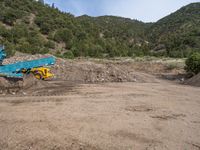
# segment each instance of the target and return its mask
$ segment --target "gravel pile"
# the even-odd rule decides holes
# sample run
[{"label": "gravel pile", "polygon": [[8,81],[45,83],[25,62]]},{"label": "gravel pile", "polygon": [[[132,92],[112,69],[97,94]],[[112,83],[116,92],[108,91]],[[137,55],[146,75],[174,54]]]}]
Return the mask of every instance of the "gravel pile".
[{"label": "gravel pile", "polygon": [[38,59],[43,58],[45,58],[53,55],[39,55],[41,54],[35,55],[29,55],[23,54],[25,55],[19,55],[9,58],[8,58],[3,61],[3,65],[16,63],[17,62],[26,61]]},{"label": "gravel pile", "polygon": [[154,82],[156,81],[154,77],[150,75],[143,73],[136,72],[130,65],[115,64],[109,63],[96,63],[92,61],[87,61],[83,60],[77,61],[79,60],[69,60],[57,59],[57,61],[56,65],[52,66],[52,71],[55,75],[55,77],[59,79],[73,81],[77,81],[83,83],[89,83],[110,82]]}]

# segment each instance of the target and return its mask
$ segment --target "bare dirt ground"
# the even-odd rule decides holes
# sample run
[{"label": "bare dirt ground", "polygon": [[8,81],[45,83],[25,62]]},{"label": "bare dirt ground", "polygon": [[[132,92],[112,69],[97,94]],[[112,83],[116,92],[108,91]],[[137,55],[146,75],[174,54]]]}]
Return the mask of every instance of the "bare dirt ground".
[{"label": "bare dirt ground", "polygon": [[[121,61],[81,60],[66,61],[58,58],[56,65],[52,69],[57,78],[50,81],[41,81],[35,80],[31,77],[27,77],[24,81],[8,82],[8,80],[1,78],[0,83],[0,150],[200,150],[200,88],[181,84],[183,70],[173,65],[169,65],[159,61],[155,62],[150,61],[144,62]],[[15,61],[22,58],[15,57],[7,61]],[[196,78],[192,82],[199,82]]]},{"label": "bare dirt ground", "polygon": [[64,92],[60,95],[48,96],[12,96],[0,97],[0,149],[3,150],[77,150],[167,150],[200,150],[200,88],[176,84],[168,81],[157,80],[157,82],[147,83],[112,83],[90,84],[83,84],[75,85],[62,81],[54,81],[47,83],[53,86],[63,87],[63,85],[67,85]]}]

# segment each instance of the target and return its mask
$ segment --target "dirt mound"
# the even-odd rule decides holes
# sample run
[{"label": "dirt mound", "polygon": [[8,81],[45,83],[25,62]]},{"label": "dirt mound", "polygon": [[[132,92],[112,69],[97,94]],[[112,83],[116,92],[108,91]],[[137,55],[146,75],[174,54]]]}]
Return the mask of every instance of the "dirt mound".
[{"label": "dirt mound", "polygon": [[21,88],[24,90],[32,89],[36,89],[41,88],[48,87],[48,83],[44,81],[36,79],[34,76],[35,75],[30,74],[26,76],[25,75],[21,84]]},{"label": "dirt mound", "polygon": [[14,80],[9,78],[5,78],[1,77],[0,80],[0,94],[4,94],[2,95],[9,94],[13,95],[17,94],[21,94],[30,93],[32,91],[46,87],[48,87],[49,86],[47,82],[39,80],[37,80],[34,76],[30,74],[31,75],[24,76],[24,78],[22,79]]},{"label": "dirt mound", "polygon": [[123,64],[102,63],[98,63],[93,61],[81,61],[83,60],[78,61],[58,59],[56,65],[52,66],[52,71],[55,75],[56,78],[64,80],[80,82],[81,83],[89,83],[110,82],[156,82],[156,79],[151,75],[135,71],[132,67],[131,65]]},{"label": "dirt mound", "polygon": [[6,78],[0,77],[0,94],[4,94],[2,95],[9,94],[13,94],[13,95],[17,92],[15,91],[19,91],[20,87],[19,82],[12,79],[8,79]]},{"label": "dirt mound", "polygon": [[3,88],[10,87],[10,82],[4,78],[2,77],[0,77],[0,88],[2,89]]},{"label": "dirt mound", "polygon": [[[160,73],[161,72],[165,71],[165,68],[163,64],[159,62],[139,62],[132,60],[127,59],[119,60],[109,60],[87,59],[82,59],[68,60],[57,58],[57,61],[55,65],[50,67],[52,68],[51,69],[54,74],[56,79],[57,79],[76,82],[81,83],[90,83],[113,82],[157,82],[155,78],[152,74]],[[6,59],[3,63],[4,65],[20,61],[37,59],[47,57],[52,55],[33,55],[21,54],[17,54],[16,56]],[[36,84],[40,84],[42,82],[40,82]],[[35,83],[32,84],[36,85]],[[35,82],[37,81],[32,81]]]},{"label": "dirt mound", "polygon": [[185,84],[195,86],[200,87],[200,73],[196,75],[186,81]]},{"label": "dirt mound", "polygon": [[[147,73],[141,72],[142,68],[152,68],[147,66],[148,64],[138,67],[137,63],[128,62],[121,60],[117,61],[107,60],[98,60],[100,61],[94,60],[81,59],[69,60],[65,60],[57,57],[56,65],[51,66],[51,71],[56,76],[54,80],[58,81],[62,81],[65,83],[67,81],[75,83],[94,83],[117,82],[129,82],[150,83],[157,82],[157,79],[151,73]],[[53,90],[57,85],[55,84],[50,84],[49,82],[38,80],[32,75],[28,75],[23,78],[23,80],[15,81],[10,80],[12,79],[7,79],[1,78],[0,83],[0,88],[3,94],[8,93],[25,93],[32,94],[36,91],[43,91],[45,94],[45,91],[55,91]],[[15,56],[5,60],[4,65],[26,60],[30,60],[42,58],[50,56],[51,55],[21,55],[19,56]],[[61,87],[65,87],[65,85],[59,85]],[[14,92],[10,92],[11,88]],[[136,69],[139,68],[140,70]],[[69,87],[66,88],[69,89]],[[58,90],[61,91],[63,90]]]}]

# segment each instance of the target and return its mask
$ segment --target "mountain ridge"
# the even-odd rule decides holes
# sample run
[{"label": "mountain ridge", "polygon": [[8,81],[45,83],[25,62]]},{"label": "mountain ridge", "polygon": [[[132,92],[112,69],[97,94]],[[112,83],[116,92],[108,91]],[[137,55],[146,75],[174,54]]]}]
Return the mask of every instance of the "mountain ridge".
[{"label": "mountain ridge", "polygon": [[69,13],[63,12],[57,9],[33,0],[0,0],[0,43],[6,45],[7,48],[10,55],[13,55],[15,51],[17,51],[34,54],[39,53],[50,53],[54,55],[67,58],[83,56],[98,57],[138,56],[149,55],[162,56],[181,57],[185,57],[194,51],[199,51],[200,47],[200,39],[198,34],[200,29],[199,25],[200,21],[200,3],[192,3],[165,17],[154,23],[146,23],[137,20],[114,16],[106,16],[92,17],[85,15],[77,17]]}]

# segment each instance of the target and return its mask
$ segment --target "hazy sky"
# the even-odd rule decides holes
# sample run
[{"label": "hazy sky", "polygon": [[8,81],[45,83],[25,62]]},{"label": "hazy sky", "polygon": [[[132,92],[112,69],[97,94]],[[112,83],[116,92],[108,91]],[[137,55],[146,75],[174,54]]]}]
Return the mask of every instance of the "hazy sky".
[{"label": "hazy sky", "polygon": [[60,10],[74,14],[76,16],[78,16],[86,14],[92,16],[112,15],[125,17],[129,18],[136,19],[146,22],[154,22],[171,13],[177,10],[183,6],[193,2],[200,2],[200,0],[45,0],[45,2],[50,4],[55,3],[55,6],[59,8]]}]

